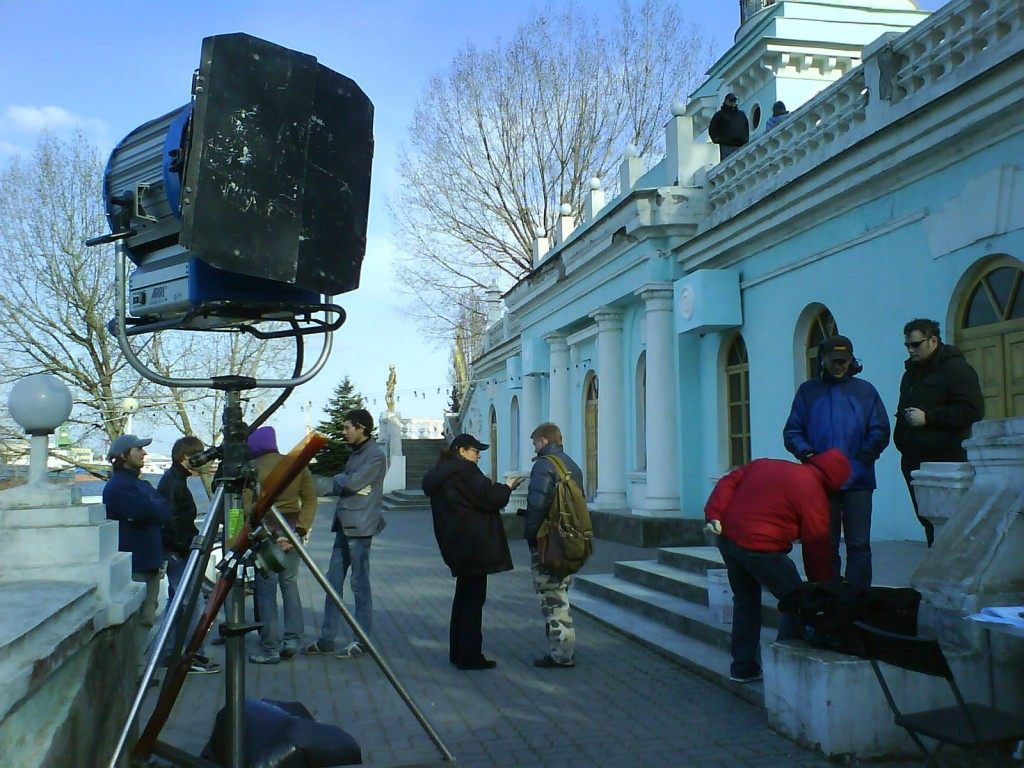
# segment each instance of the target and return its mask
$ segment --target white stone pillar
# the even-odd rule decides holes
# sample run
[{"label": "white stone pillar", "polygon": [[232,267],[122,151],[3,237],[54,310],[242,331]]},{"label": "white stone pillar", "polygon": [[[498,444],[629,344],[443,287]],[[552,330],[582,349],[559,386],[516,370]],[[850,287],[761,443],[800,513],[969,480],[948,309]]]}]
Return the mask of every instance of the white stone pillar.
[{"label": "white stone pillar", "polygon": [[552,333],[544,337],[550,347],[549,364],[549,407],[547,420],[557,425],[563,431],[563,436],[568,434],[570,429],[571,399],[571,384],[569,351],[565,335]]},{"label": "white stone pillar", "polygon": [[520,410],[519,469],[526,471],[532,466],[531,462],[535,453],[529,436],[536,427],[543,421],[540,414],[540,377],[533,375],[524,375],[522,379],[522,385],[520,401]]},{"label": "white stone pillar", "polygon": [[674,339],[673,316],[673,290],[670,283],[650,283],[636,292],[645,301],[646,317],[646,455],[647,461],[645,510],[679,512],[679,495],[677,461],[677,414],[673,346]]},{"label": "white stone pillar", "polygon": [[625,422],[622,371],[623,359],[623,314],[621,310],[610,307],[604,307],[589,315],[597,322],[599,329],[597,344],[598,354],[598,365],[597,370],[599,387],[598,424],[598,486],[595,505],[603,509],[620,509],[626,507],[625,478]]}]

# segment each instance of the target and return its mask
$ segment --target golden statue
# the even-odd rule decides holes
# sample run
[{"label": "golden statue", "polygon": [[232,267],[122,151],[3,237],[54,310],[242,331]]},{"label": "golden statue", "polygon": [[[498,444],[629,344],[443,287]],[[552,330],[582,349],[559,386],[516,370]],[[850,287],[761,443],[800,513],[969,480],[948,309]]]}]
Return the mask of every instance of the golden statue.
[{"label": "golden statue", "polygon": [[386,391],[385,400],[388,412],[395,412],[395,390],[397,379],[395,368],[395,365],[390,365]]}]

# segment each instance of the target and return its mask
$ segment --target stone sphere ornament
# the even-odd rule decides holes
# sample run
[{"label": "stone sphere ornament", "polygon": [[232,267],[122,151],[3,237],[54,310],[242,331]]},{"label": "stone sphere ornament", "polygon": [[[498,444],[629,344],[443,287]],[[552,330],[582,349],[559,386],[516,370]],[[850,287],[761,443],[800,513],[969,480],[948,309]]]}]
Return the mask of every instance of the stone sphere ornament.
[{"label": "stone sphere ornament", "polygon": [[67,420],[71,413],[73,402],[69,388],[57,377],[51,374],[34,374],[22,379],[12,388],[8,400],[8,406],[11,417],[30,435],[43,435],[52,433]]}]

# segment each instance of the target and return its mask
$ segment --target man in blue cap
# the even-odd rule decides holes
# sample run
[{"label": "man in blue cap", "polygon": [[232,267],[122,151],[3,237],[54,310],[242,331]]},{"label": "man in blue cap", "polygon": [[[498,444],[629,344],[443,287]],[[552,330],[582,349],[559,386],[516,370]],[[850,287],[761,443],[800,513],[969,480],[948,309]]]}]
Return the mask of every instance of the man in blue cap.
[{"label": "man in blue cap", "polygon": [[112,464],[112,472],[102,494],[107,518],[119,522],[119,550],[132,553],[132,579],[146,584],[146,595],[141,608],[139,623],[141,630],[147,635],[155,620],[164,555],[162,543],[162,526],[172,518],[173,510],[165,498],[148,482],[140,477],[147,456],[145,449],[153,440],[126,434],[116,438],[108,449],[107,458]]}]

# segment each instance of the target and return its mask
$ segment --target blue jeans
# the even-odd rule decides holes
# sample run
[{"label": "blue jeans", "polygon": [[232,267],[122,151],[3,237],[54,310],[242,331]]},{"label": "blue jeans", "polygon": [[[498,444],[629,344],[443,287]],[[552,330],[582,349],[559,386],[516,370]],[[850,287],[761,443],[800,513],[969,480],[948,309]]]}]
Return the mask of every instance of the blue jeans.
[{"label": "blue jeans", "polygon": [[865,588],[871,586],[872,578],[871,539],[872,489],[853,489],[830,494],[831,518],[830,540],[833,557],[833,575],[838,580],[842,575],[842,561],[840,553],[840,535],[844,539],[847,557],[846,572],[846,580],[849,584]]},{"label": "blue jeans", "polygon": [[[255,592],[261,626],[260,635],[263,652],[269,656],[279,655],[282,650],[298,652],[304,627],[302,605],[297,583],[297,578],[300,560],[298,552],[294,548],[284,553],[285,568],[280,573],[268,572],[265,576],[257,572]],[[282,640],[280,616],[276,597],[279,588],[282,597],[284,620],[284,635]]]},{"label": "blue jeans", "polygon": [[[793,561],[784,552],[760,552],[744,548],[721,535],[718,545],[724,561],[733,595],[734,610],[731,643],[732,664],[730,674],[737,677],[749,677],[760,673],[761,669],[757,656],[760,642],[762,605],[761,600],[762,586],[779,599],[800,586],[802,580]],[[778,641],[800,637],[800,626],[796,616],[784,614],[778,630]]]},{"label": "blue jeans", "polygon": [[[168,581],[168,600],[172,601],[182,580],[188,557],[181,557],[175,554],[169,554],[166,566],[166,574]],[[204,607],[204,598],[200,591],[193,614],[188,621],[186,634],[180,638],[182,648],[188,643],[195,631]],[[177,622],[177,629],[180,634],[183,625],[182,618],[186,607],[187,595],[184,595],[181,608],[182,612],[179,616]],[[160,662],[169,661],[172,643],[168,642],[165,646]],[[201,644],[197,652],[198,655],[206,656],[204,644]]]},{"label": "blue jeans", "polygon": [[[370,635],[372,627],[372,597],[370,579],[370,551],[373,537],[348,537],[340,529],[337,533],[326,578],[339,596],[343,598],[343,584],[351,567],[351,579],[350,583],[355,603],[354,618],[365,634]],[[323,624],[318,642],[320,646],[326,650],[333,649],[341,620],[341,613],[328,596],[325,603]]]}]

